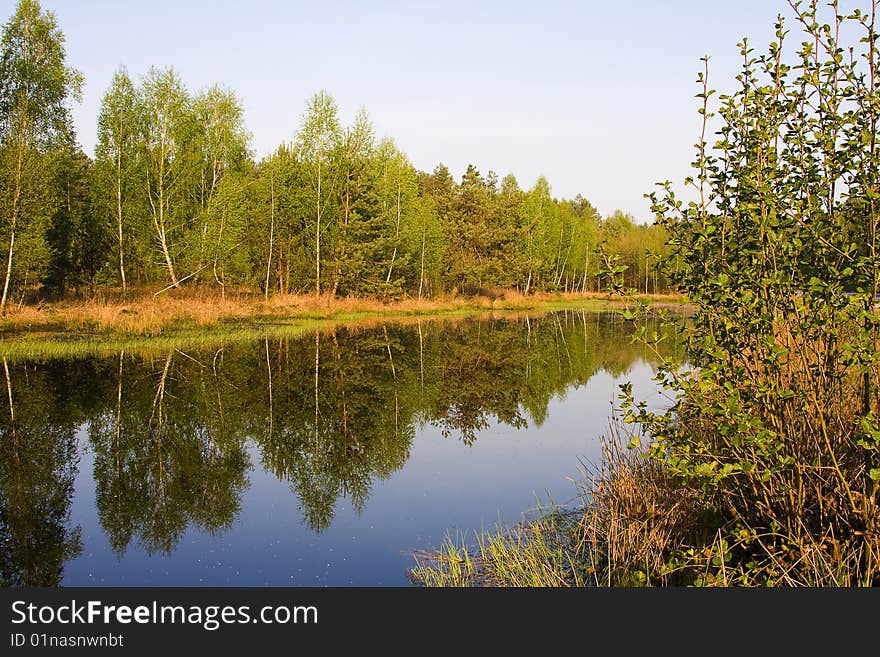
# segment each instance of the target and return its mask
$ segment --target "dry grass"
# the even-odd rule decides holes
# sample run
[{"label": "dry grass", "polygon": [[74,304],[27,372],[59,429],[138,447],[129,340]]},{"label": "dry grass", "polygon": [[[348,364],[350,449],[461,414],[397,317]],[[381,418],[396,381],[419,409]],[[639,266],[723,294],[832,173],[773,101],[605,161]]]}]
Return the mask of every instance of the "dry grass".
[{"label": "dry grass", "polygon": [[423,321],[442,320],[447,322],[500,318],[520,320],[560,309],[576,309],[599,313],[608,307],[603,300],[587,298],[543,300],[537,303],[530,297],[521,307],[462,302],[457,300],[446,303],[436,300],[419,304],[380,305],[369,299],[332,299],[308,297],[293,297],[271,301],[276,307],[270,311],[262,301],[242,302],[227,297],[212,304],[203,299],[174,299],[162,305],[146,299],[141,305],[94,301],[24,310],[0,323],[0,358],[11,361],[56,358],[76,358],[119,354],[120,350],[142,353],[164,352],[170,348],[201,347],[266,338],[299,336],[306,332],[334,330],[339,327],[370,329],[392,322],[399,325],[414,325]]},{"label": "dry grass", "polygon": [[157,333],[166,325],[184,322],[197,325],[204,325],[261,314],[260,301],[249,295],[228,295],[224,298],[218,293],[200,290],[181,290],[157,296],[144,292],[129,295],[128,299],[100,296],[84,301],[64,301],[26,306],[13,310],[0,320],[0,331],[9,332],[36,330],[111,331],[144,335]]},{"label": "dry grass", "polygon": [[500,528],[492,533],[477,533],[475,548],[470,548],[463,537],[446,539],[438,549],[415,554],[416,566],[409,572],[414,583],[430,587],[469,586],[647,586],[680,584],[686,577],[693,581],[693,562],[680,573],[673,555],[684,554],[692,545],[714,540],[715,526],[699,491],[681,486],[658,461],[643,458],[641,452],[622,447],[616,427],[612,427],[611,437],[603,441],[603,459],[601,465],[585,471],[581,494],[582,507],[576,511],[553,508],[540,510],[535,519],[511,528]]},{"label": "dry grass", "polygon": [[745,524],[713,492],[673,476],[663,462],[624,447],[615,430],[605,443],[602,465],[584,474],[581,509],[575,514],[557,509],[547,509],[534,520],[512,528],[477,534],[475,546],[448,538],[437,550],[415,554],[416,566],[409,574],[414,582],[425,586],[588,586],[608,587],[657,586],[864,586],[877,584],[876,564],[880,561],[880,542],[876,534],[839,536],[831,523],[822,532],[801,522],[796,531]]},{"label": "dry grass", "polygon": [[670,555],[680,553],[714,535],[715,527],[708,509],[699,491],[685,487],[671,477],[661,463],[653,459],[645,459],[642,452],[621,447],[621,442],[613,429],[612,439],[603,442],[603,461],[597,470],[585,473],[585,499],[589,501],[584,507],[578,530],[579,539],[586,547],[591,559],[594,586],[668,585],[679,583],[674,567],[670,567]]},{"label": "dry grass", "polygon": [[[554,307],[602,306],[611,303],[606,296],[595,294],[537,294],[525,296],[513,291],[507,291],[495,297],[452,295],[430,299],[406,298],[386,301],[363,297],[335,297],[328,295],[273,295],[266,301],[261,294],[247,290],[231,291],[223,295],[214,288],[188,287],[165,292],[157,296],[146,290],[131,292],[125,300],[116,293],[105,293],[83,301],[42,302],[11,309],[0,321],[0,335],[37,331],[95,332],[140,335],[158,335],[166,329],[182,325],[203,326],[242,321],[269,322],[297,319],[358,319],[367,316],[401,316],[438,314],[471,311],[550,309]],[[672,304],[681,300],[670,296]]]}]

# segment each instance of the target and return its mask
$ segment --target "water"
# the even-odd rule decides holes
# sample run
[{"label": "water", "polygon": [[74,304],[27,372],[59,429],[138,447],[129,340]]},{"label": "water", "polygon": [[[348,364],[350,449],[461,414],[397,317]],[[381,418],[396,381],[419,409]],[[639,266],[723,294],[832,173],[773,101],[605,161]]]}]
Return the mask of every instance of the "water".
[{"label": "water", "polygon": [[535,504],[574,499],[583,462],[597,462],[619,383],[631,380],[639,397],[656,396],[647,350],[631,343],[626,325],[592,314],[561,312],[541,317],[458,321],[429,321],[338,329],[334,332],[159,352],[121,353],[114,357],[5,363],[6,389],[0,415],[0,575],[6,585],[232,585],[315,586],[408,585],[413,551],[439,545],[445,535],[519,521]]}]

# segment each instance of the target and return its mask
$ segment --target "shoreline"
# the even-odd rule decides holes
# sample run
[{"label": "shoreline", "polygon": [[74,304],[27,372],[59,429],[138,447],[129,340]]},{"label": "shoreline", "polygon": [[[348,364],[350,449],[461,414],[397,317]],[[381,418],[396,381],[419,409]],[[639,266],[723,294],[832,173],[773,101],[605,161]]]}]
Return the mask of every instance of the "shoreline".
[{"label": "shoreline", "polygon": [[[513,316],[524,313],[543,313],[559,310],[605,312],[625,308],[623,300],[600,294],[544,293],[527,296],[507,293],[494,298],[460,296],[418,301],[413,299],[385,302],[376,299],[303,296],[270,297],[269,301],[249,295],[229,295],[225,298],[195,290],[182,290],[179,294],[157,299],[146,295],[126,302],[112,300],[68,301],[22,308],[0,319],[0,358],[74,357],[116,352],[122,349],[145,350],[262,338],[268,336],[296,336],[313,330],[327,330],[343,325],[368,325],[386,321],[401,322],[440,319],[461,319],[484,316]],[[654,305],[680,311],[688,306],[680,296],[648,296]]]}]

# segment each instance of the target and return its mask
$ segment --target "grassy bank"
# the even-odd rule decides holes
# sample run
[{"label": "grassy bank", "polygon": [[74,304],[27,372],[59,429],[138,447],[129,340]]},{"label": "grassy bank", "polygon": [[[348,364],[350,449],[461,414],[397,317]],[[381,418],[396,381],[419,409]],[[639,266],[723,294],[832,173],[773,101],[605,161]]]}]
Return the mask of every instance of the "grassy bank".
[{"label": "grassy bank", "polygon": [[[707,532],[701,499],[698,493],[674,481],[657,462],[643,459],[639,453],[621,449],[617,439],[605,444],[603,463],[596,471],[584,472],[577,508],[539,508],[531,519],[512,527],[500,527],[490,532],[479,532],[472,536],[447,537],[437,549],[414,554],[416,565],[408,572],[413,583],[431,587],[517,586],[642,586],[680,584],[721,583],[705,567],[712,551],[692,550],[692,544],[713,543],[714,531]],[[686,568],[681,567],[681,555],[688,555],[690,562]]]},{"label": "grassy bank", "polygon": [[[191,288],[169,292],[157,297],[146,293],[123,299],[110,297],[20,307],[0,319],[0,358],[68,357],[117,352],[121,349],[162,349],[208,344],[212,342],[253,339],[270,335],[294,336],[314,329],[328,329],[340,324],[367,324],[378,321],[404,321],[435,317],[463,317],[572,309],[598,312],[619,307],[621,303],[602,295],[566,294],[539,294],[524,296],[510,291],[494,298],[455,296],[434,299],[385,301],[368,298],[336,298],[329,296],[274,296],[266,300],[261,296],[240,292],[222,296],[217,292]],[[676,308],[684,307],[679,297],[662,297],[654,300]]]},{"label": "grassy bank", "polygon": [[[512,558],[496,558],[498,542],[524,556],[518,570],[555,573],[564,583],[579,584],[574,574],[565,578],[559,563],[574,563],[599,585],[880,586],[880,282],[880,161],[874,140],[857,136],[876,133],[880,54],[876,24],[861,12],[841,13],[836,4],[790,2],[795,35],[786,40],[785,16],[777,17],[777,38],[764,53],[749,49],[733,92],[711,100],[709,60],[703,57],[698,83],[702,133],[686,186],[693,184],[700,201],[684,201],[672,183],[663,183],[649,196],[656,219],[668,236],[662,266],[672,287],[686,294],[694,309],[687,332],[687,367],[663,363],[657,382],[674,391],[675,405],[663,412],[653,413],[624,387],[622,409],[625,426],[639,426],[650,444],[646,456],[611,448],[601,473],[587,478],[578,522],[561,525],[549,545],[543,535],[524,540],[501,533],[480,538],[467,561],[449,544],[412,572],[424,584],[517,583],[507,574]],[[623,291],[622,267],[608,266],[612,287]],[[551,545],[563,545],[563,556],[543,557]],[[550,527],[546,513],[535,526]]]},{"label": "grassy bank", "polygon": [[[539,508],[533,518],[518,525],[467,536],[447,537],[437,549],[416,553],[409,577],[415,584],[431,587],[538,586],[544,587],[761,586],[849,587],[880,585],[880,535],[873,524],[852,532],[834,531],[834,523],[812,524],[808,518],[791,518],[791,524],[767,522],[759,509],[755,518],[746,519],[720,494],[694,481],[677,477],[667,465],[636,450],[628,450],[616,438],[606,445],[603,463],[595,472],[585,472],[577,508]],[[846,516],[845,503],[826,500],[839,519]]]}]

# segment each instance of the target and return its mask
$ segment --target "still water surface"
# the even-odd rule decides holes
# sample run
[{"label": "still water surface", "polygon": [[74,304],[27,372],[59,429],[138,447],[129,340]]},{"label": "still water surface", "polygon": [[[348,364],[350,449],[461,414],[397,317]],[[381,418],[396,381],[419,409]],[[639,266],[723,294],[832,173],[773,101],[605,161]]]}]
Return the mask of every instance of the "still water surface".
[{"label": "still water surface", "polygon": [[0,413],[0,576],[5,585],[266,585],[321,586],[406,585],[413,551],[438,545],[445,535],[519,521],[536,504],[575,498],[581,462],[597,462],[619,382],[632,381],[637,395],[649,399],[655,393],[652,362],[643,347],[631,343],[627,326],[596,314],[562,312],[531,318],[421,322],[338,329],[334,332],[148,353],[120,353],[113,357],[5,363],[5,399]]}]

